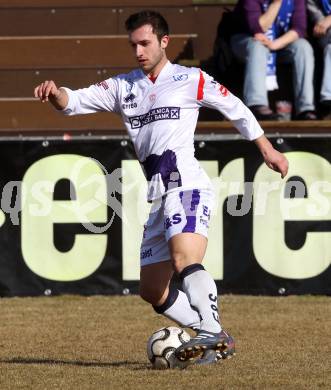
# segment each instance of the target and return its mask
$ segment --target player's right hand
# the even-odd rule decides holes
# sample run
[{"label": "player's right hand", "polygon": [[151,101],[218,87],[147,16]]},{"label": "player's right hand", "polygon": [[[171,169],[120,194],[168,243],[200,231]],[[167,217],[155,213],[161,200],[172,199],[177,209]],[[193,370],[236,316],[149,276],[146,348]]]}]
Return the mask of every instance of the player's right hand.
[{"label": "player's right hand", "polygon": [[49,98],[55,97],[53,98],[55,98],[59,96],[60,92],[53,80],[49,80],[51,81],[46,80],[35,88],[34,91],[34,95],[35,97],[40,99],[41,102],[45,102],[49,100]]},{"label": "player's right hand", "polygon": [[265,155],[264,158],[265,162],[269,168],[275,171],[280,173],[282,179],[287,175],[289,167],[289,164],[287,159],[283,154],[278,151],[274,149],[273,149],[272,153],[268,153],[268,155]]}]

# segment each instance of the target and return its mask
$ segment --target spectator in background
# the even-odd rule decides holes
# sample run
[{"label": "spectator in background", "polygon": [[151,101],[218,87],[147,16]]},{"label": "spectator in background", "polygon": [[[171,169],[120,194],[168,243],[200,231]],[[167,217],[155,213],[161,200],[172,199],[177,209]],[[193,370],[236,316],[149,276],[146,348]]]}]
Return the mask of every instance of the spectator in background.
[{"label": "spectator in background", "polygon": [[317,40],[318,44],[323,51],[324,67],[320,94],[321,108],[321,115],[323,119],[331,119],[331,0],[307,0],[308,14],[313,23],[313,35]]},{"label": "spectator in background", "polygon": [[295,102],[296,120],[316,120],[314,101],[313,81],[314,67],[314,57],[312,47],[304,38],[306,31],[306,11],[305,0],[239,0],[234,10],[234,18],[236,25],[230,41],[231,48],[235,56],[246,63],[243,97],[246,104],[253,112],[256,117],[261,120],[273,120],[278,119],[277,115],[270,109],[268,101],[267,90],[277,89],[276,68],[278,62],[290,63],[294,66],[293,77],[293,82]]}]

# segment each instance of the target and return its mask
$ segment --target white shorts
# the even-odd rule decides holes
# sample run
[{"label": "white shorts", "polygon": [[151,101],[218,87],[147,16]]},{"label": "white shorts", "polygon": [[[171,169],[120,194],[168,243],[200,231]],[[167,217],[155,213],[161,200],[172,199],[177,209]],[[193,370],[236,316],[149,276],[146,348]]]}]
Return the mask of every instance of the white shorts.
[{"label": "white shorts", "polygon": [[170,238],[177,234],[186,232],[195,233],[208,237],[208,229],[211,212],[214,202],[214,195],[212,190],[204,189],[192,189],[194,190],[174,191],[167,194],[158,201],[153,202],[150,214],[148,220],[144,226],[144,232],[141,246],[140,259],[141,266],[147,265],[164,261],[170,260],[170,255],[167,242]]}]

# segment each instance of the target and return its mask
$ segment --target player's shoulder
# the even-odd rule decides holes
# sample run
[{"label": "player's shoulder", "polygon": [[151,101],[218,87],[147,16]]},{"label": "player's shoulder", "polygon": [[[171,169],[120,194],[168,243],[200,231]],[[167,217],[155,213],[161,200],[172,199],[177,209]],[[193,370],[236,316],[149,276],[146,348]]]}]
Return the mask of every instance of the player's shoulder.
[{"label": "player's shoulder", "polygon": [[175,81],[182,81],[186,80],[191,81],[197,81],[199,82],[202,78],[205,82],[206,81],[213,78],[209,75],[209,74],[200,68],[196,67],[190,67],[177,64],[173,64],[173,77]]},{"label": "player's shoulder", "polygon": [[178,64],[172,64],[172,73],[174,78],[183,81],[187,79],[191,79],[196,77],[199,76],[199,68],[194,67],[190,67]]},{"label": "player's shoulder", "polygon": [[142,79],[143,77],[143,75],[140,69],[135,69],[127,73],[125,73],[119,74],[114,77],[119,83],[128,82],[136,82]]}]

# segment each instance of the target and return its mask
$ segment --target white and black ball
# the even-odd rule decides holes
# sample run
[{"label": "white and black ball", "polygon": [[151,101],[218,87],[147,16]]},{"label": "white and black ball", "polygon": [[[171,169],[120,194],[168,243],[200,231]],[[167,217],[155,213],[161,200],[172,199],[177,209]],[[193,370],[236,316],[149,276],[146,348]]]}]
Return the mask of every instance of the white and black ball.
[{"label": "white and black ball", "polygon": [[190,335],[184,330],[180,328],[173,326],[168,326],[170,327],[165,327],[158,330],[153,333],[148,340],[147,345],[147,353],[148,357],[154,368],[158,369],[179,368],[185,368],[188,363],[180,361],[175,357],[174,351],[184,343],[188,342],[190,339]]}]

